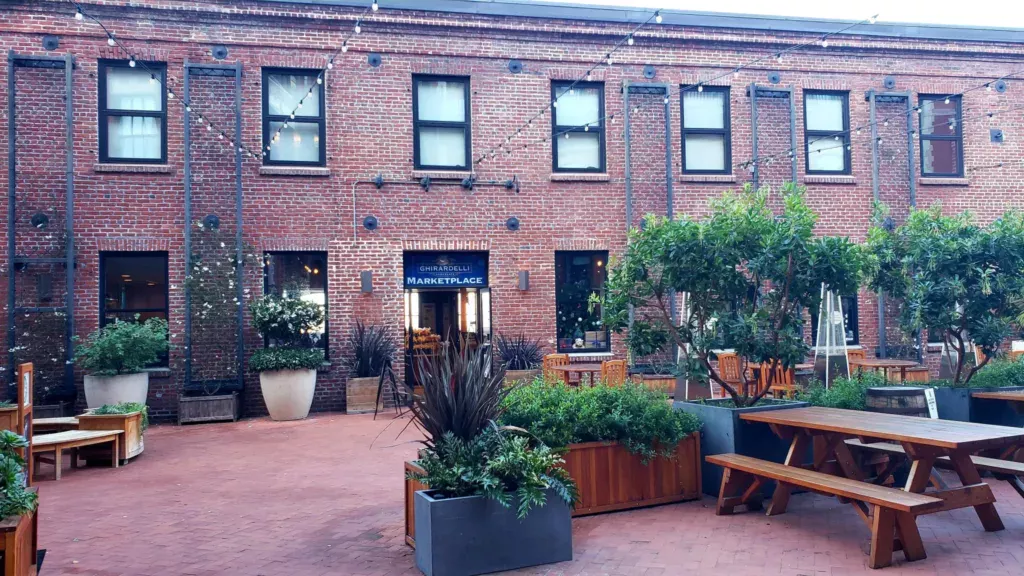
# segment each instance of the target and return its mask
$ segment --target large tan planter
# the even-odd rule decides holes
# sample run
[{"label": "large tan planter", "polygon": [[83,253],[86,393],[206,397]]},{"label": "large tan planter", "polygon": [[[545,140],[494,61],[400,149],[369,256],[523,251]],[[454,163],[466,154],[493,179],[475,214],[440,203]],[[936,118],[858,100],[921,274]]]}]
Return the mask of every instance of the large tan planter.
[{"label": "large tan planter", "polygon": [[283,421],[304,419],[308,414],[312,403],[316,381],[316,370],[280,370],[260,372],[261,391],[270,416],[274,420]]},{"label": "large tan planter", "polygon": [[346,385],[346,413],[351,414],[370,413],[375,411],[379,377],[364,377],[362,378],[350,378]]},{"label": "large tan planter", "polygon": [[126,374],[114,376],[98,376],[86,375],[84,381],[84,390],[88,408],[97,408],[104,405],[113,405],[127,402],[145,404],[147,400],[149,383],[149,374],[145,372],[131,374]]},{"label": "large tan planter", "polygon": [[505,376],[505,381],[506,385],[520,382],[529,383],[541,374],[541,369],[532,369],[530,370],[507,370]]}]

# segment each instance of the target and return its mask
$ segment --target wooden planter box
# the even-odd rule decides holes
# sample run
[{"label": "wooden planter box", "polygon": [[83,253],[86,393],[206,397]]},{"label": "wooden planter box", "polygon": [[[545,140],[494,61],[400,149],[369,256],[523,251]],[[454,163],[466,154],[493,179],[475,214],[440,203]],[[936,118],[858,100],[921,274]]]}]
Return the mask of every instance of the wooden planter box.
[{"label": "wooden planter box", "polygon": [[58,418],[68,416],[67,403],[63,402],[57,402],[59,403],[48,405],[33,405],[33,417],[37,419],[46,418]]},{"label": "wooden planter box", "polygon": [[178,424],[227,421],[237,421],[240,415],[240,404],[237,391],[229,394],[206,396],[179,396],[178,405]]},{"label": "wooden planter box", "polygon": [[[679,442],[674,459],[656,458],[645,466],[639,456],[633,454],[618,442],[595,442],[570,445],[565,458],[565,467],[578,485],[580,500],[572,514],[573,517],[698,499],[701,494],[701,462],[699,432],[695,433]],[[405,519],[407,544],[415,548],[415,492],[429,488],[418,481],[405,479]],[[405,472],[424,472],[411,462],[405,462]]]},{"label": "wooden planter box", "polygon": [[37,511],[20,517],[11,517],[0,520],[0,550],[3,554],[3,576],[32,576],[36,575],[37,551]]},{"label": "wooden planter box", "polygon": [[8,430],[20,434],[18,419],[18,409],[16,405],[14,405],[7,407],[0,407],[0,430]]},{"label": "wooden planter box", "polygon": [[[122,463],[142,453],[144,449],[144,441],[142,427],[142,411],[124,414],[99,415],[88,413],[78,416],[79,423],[78,430],[123,430],[124,434],[119,443],[119,459]],[[109,450],[106,452],[107,456],[93,456],[83,448],[81,454],[88,459],[95,458],[109,464]]]}]

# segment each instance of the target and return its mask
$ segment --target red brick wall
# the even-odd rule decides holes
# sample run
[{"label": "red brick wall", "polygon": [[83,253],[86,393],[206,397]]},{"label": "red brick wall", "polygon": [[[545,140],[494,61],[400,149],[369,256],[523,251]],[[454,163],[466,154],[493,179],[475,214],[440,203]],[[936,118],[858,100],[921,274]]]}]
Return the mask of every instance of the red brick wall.
[{"label": "red brick wall", "polygon": [[[243,171],[246,252],[258,257],[266,250],[327,250],[332,366],[320,373],[314,411],[343,409],[347,336],[356,320],[386,323],[401,337],[404,311],[401,277],[402,249],[431,247],[489,250],[494,332],[524,332],[550,346],[555,332],[554,250],[599,249],[619,253],[625,241],[625,141],[621,87],[625,81],[644,83],[643,66],[656,65],[656,81],[674,86],[669,108],[676,215],[704,213],[708,199],[751,180],[751,173],[736,167],[732,176],[685,176],[681,174],[678,85],[719,74],[784,47],[814,39],[799,34],[660,26],[646,29],[593,79],[604,82],[606,111],[620,120],[606,126],[607,176],[570,179],[552,175],[549,141],[483,163],[476,172],[481,181],[519,178],[520,192],[493,185],[464,190],[456,180],[435,180],[429,192],[419,187],[412,163],[411,74],[435,73],[471,76],[473,156],[493,147],[550,99],[550,80],[578,78],[630,29],[622,23],[587,23],[389,11],[384,7],[364,21],[363,30],[327,77],[327,167],[321,176],[262,175],[258,161],[246,159]],[[153,382],[150,402],[157,417],[173,416],[182,375],[184,253],[183,109],[169,101],[167,165],[144,172],[108,172],[97,166],[97,58],[118,56],[94,23],[75,21],[67,3],[21,1],[6,5],[0,23],[0,49],[40,55],[42,34],[60,35],[59,54],[75,55],[76,327],[82,337],[98,326],[98,253],[103,250],[168,250],[172,352],[170,374]],[[167,62],[169,86],[181,95],[184,62],[212,62],[211,45],[226,44],[230,61],[243,64],[243,130],[246,146],[261,148],[261,66],[319,67],[351,27],[358,10],[276,3],[139,0],[87,4],[139,58]],[[942,94],[966,89],[1014,70],[1023,46],[841,36],[824,49],[817,46],[789,54],[781,65],[771,60],[714,83],[731,85],[732,160],[735,164],[751,157],[750,83],[766,84],[768,71],[781,71],[781,85],[795,88],[798,148],[803,149],[802,89],[849,89],[852,126],[868,123],[867,89],[882,89],[883,76],[895,75],[898,90]],[[18,69],[18,241],[20,248],[60,253],[58,237],[43,240],[25,224],[35,209],[49,213],[55,231],[63,218],[63,73]],[[821,219],[820,232],[864,239],[873,201],[870,153],[855,137],[850,177],[808,178],[800,151],[798,176]],[[1023,89],[1012,79],[1005,95],[978,89],[964,97],[966,167],[1019,158],[1021,151],[1013,136],[1024,125],[1019,114],[976,120],[980,112],[1013,107]],[[947,211],[970,209],[986,222],[1021,201],[1022,166],[1018,163],[1004,168],[918,186],[918,205],[941,201]],[[664,107],[660,96],[647,96],[631,125],[634,214],[665,213]],[[193,220],[215,212],[222,221],[221,236],[234,238],[233,154],[206,129],[193,125]],[[881,128],[880,196],[902,218],[909,200],[901,119]],[[194,77],[192,94],[195,110],[233,131],[231,79]],[[759,103],[761,155],[786,151],[790,137],[789,102],[765,99]],[[860,341],[871,350],[877,345],[877,314],[871,294],[860,295]],[[194,356],[197,374],[231,374],[234,365],[209,350]],[[264,411],[256,374],[246,373],[246,407],[252,414]],[[762,169],[762,181],[776,186],[789,177],[789,164],[781,158]],[[520,143],[550,135],[550,114],[532,123]],[[262,270],[250,264],[245,273],[248,295],[262,293]],[[374,293],[359,293],[359,271],[374,271]],[[1007,144],[989,144],[989,126],[1005,129]],[[530,271],[530,290],[517,290],[517,271]],[[381,228],[371,233],[360,225],[366,215],[377,216]],[[365,181],[379,173],[392,182],[380,190]],[[503,224],[510,215],[520,219],[522,230],[510,233]],[[508,72],[509,57],[524,61],[524,73]],[[246,344],[250,349],[262,343],[246,324]],[[370,51],[383,55],[380,68],[366,64]],[[19,286],[19,298],[30,298],[35,281]],[[55,298],[60,298],[62,268],[55,267]],[[879,105],[879,118],[891,113],[898,104]],[[613,353],[623,355],[622,340],[613,339]],[[6,283],[0,283],[0,305],[6,305]],[[5,252],[0,258],[0,270],[10,274]]]}]

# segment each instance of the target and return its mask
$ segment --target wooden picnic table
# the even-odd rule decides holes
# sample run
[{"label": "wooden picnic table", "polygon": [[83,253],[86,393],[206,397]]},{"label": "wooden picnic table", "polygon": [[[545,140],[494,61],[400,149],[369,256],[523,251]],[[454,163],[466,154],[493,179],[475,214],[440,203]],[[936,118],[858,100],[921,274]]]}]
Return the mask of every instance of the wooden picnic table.
[{"label": "wooden picnic table", "polygon": [[984,391],[974,392],[971,394],[972,398],[995,400],[1000,400],[1010,402],[1016,411],[1020,412],[1024,412],[1024,390],[1012,390],[1000,391]]},{"label": "wooden picnic table", "polygon": [[896,359],[869,358],[857,359],[852,358],[848,360],[852,372],[853,367],[867,368],[882,372],[887,374],[889,369],[900,369],[900,382],[906,382],[906,369],[921,366],[916,361]]},{"label": "wooden picnic table", "polygon": [[570,382],[570,374],[577,373],[580,377],[580,382],[582,385],[584,373],[589,375],[592,387],[598,378],[594,375],[600,374],[603,365],[599,363],[571,363],[567,365],[552,366],[546,369],[552,371],[562,372],[564,382],[568,385]]},{"label": "wooden picnic table", "polygon": [[[1012,450],[1024,444],[1024,429],[965,422],[922,418],[889,414],[818,407],[744,413],[739,417],[746,421],[767,423],[780,438],[792,440],[785,465],[812,469],[862,481],[870,481],[858,465],[845,440],[853,438],[866,442],[888,441],[900,444],[911,462],[911,473],[903,490],[942,498],[944,505],[924,513],[930,513],[973,506],[987,532],[1005,528],[994,506],[995,498],[989,486],[982,481],[971,454],[986,449]],[[927,492],[936,460],[947,456],[948,462],[959,478],[961,486],[951,488],[943,485]],[[790,488],[781,482],[767,511],[769,515],[783,513],[788,503]],[[898,463],[892,460],[872,481],[877,484],[884,483]],[[851,501],[864,521],[870,525],[871,519],[862,503]],[[809,447],[813,447],[813,462],[808,466],[803,462]]]}]

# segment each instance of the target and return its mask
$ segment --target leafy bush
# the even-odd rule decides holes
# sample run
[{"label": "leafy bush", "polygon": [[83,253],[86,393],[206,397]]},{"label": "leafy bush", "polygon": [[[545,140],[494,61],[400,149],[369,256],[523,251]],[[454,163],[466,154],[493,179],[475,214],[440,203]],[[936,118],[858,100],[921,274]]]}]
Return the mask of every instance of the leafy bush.
[{"label": "leafy bush", "polygon": [[142,412],[141,431],[143,432],[147,429],[149,424],[148,413],[148,406],[142,403],[126,402],[113,405],[106,404],[97,408],[92,411],[93,414],[98,415],[130,414],[136,412]]},{"label": "leafy bush", "polygon": [[618,441],[647,461],[659,455],[672,456],[679,441],[700,428],[701,424],[696,416],[673,409],[664,393],[629,382],[619,387],[596,386],[574,389],[560,383],[547,383],[538,378],[533,383],[513,389],[502,404],[501,424],[527,429],[545,444],[560,448],[575,443],[598,441]]},{"label": "leafy bush", "polygon": [[350,339],[350,345],[353,350],[351,364],[353,376],[358,378],[377,377],[383,372],[385,366],[395,359],[397,352],[397,346],[387,326],[367,325],[357,322]]},{"label": "leafy bush", "polygon": [[16,450],[28,447],[28,442],[21,436],[9,430],[2,430],[0,434],[0,519],[27,514],[36,509],[38,497],[37,493],[31,492],[26,489],[26,479],[25,462]]},{"label": "leafy bush", "polygon": [[884,376],[876,373],[865,373],[858,377],[848,378],[842,377],[836,378],[827,390],[821,382],[816,380],[809,385],[807,392],[798,392],[797,399],[807,401],[810,405],[855,410],[866,410],[866,388],[891,386]]},{"label": "leafy bush", "polygon": [[251,303],[250,310],[252,314],[254,327],[264,337],[281,346],[294,346],[302,344],[303,339],[308,339],[324,322],[324,307],[316,303],[294,298],[283,298],[272,295],[265,295]]},{"label": "leafy bush", "polygon": [[999,359],[990,361],[975,373],[971,380],[958,383],[949,380],[934,381],[930,384],[934,386],[993,388],[1015,386],[1024,386],[1024,361],[1015,361]]},{"label": "leafy bush", "polygon": [[545,489],[552,488],[559,498],[572,507],[578,499],[577,489],[573,480],[561,466],[564,462],[558,453],[543,445],[530,446],[528,437],[499,430],[492,425],[484,432],[468,440],[460,438],[449,431],[435,441],[434,449],[424,450],[417,464],[423,468],[424,474],[409,473],[409,477],[422,482],[446,497],[458,497],[478,495],[493,499],[508,509],[515,503],[518,518],[526,517],[531,508],[546,505]]},{"label": "leafy bush", "polygon": [[522,333],[512,336],[507,336],[499,333],[496,343],[496,349],[499,362],[508,370],[530,370],[538,368],[543,363],[543,355],[539,340],[530,340]]},{"label": "leafy bush", "polygon": [[151,318],[143,322],[125,322],[118,320],[90,334],[87,340],[76,349],[75,360],[80,367],[95,376],[110,376],[137,373],[158,360],[160,356],[168,350],[167,331],[167,322],[157,318]]},{"label": "leafy bush", "polygon": [[325,357],[323,349],[315,348],[264,348],[255,351],[249,361],[249,366],[251,370],[259,372],[282,370],[293,370],[316,369],[322,365]]}]

